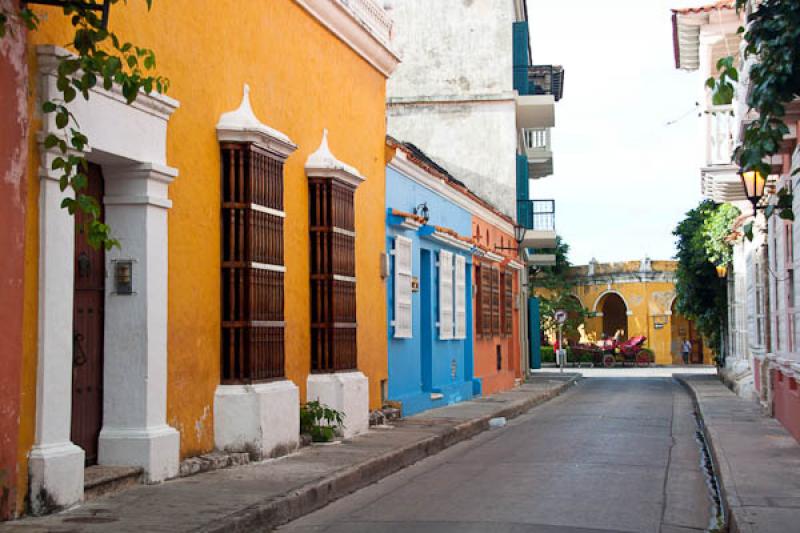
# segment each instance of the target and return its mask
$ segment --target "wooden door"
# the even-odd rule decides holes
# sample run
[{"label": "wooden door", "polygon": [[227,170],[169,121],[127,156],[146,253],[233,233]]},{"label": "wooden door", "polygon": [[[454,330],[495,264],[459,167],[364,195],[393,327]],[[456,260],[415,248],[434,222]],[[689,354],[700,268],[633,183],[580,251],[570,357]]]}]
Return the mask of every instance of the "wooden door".
[{"label": "wooden door", "polygon": [[[105,255],[102,249],[95,250],[87,242],[83,226],[89,218],[78,210],[75,216],[74,295],[73,324],[73,362],[71,440],[85,450],[86,466],[97,463],[97,442],[102,423],[103,383],[103,345],[105,278]],[[86,192],[102,202],[104,186],[101,168],[96,165],[89,165],[89,183]]]}]

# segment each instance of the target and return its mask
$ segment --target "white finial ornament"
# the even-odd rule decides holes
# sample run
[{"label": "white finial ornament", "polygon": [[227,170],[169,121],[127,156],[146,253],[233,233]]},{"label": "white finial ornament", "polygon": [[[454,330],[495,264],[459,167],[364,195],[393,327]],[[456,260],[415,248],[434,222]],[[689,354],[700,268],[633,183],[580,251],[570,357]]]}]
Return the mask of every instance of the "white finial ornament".
[{"label": "white finial ornament", "polygon": [[340,179],[356,187],[365,179],[357,169],[337,159],[330,150],[328,142],[328,129],[323,129],[322,139],[318,149],[309,156],[305,165],[306,173],[308,177],[328,177]]},{"label": "white finial ornament", "polygon": [[250,86],[245,83],[243,87],[243,94],[241,102],[237,109],[222,114],[216,126],[218,140],[230,142],[251,142],[276,153],[284,158],[291,154],[297,148],[287,135],[261,122],[254,113],[250,100]]}]

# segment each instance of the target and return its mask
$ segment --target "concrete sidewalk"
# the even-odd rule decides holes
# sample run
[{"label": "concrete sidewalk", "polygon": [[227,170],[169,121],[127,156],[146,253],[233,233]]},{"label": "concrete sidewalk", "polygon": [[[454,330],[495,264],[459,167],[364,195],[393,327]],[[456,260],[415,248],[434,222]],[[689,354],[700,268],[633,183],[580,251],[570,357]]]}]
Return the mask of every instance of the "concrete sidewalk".
[{"label": "concrete sidewalk", "polygon": [[429,411],[397,422],[392,429],[373,429],[366,434],[337,444],[308,446],[289,456],[264,462],[210,472],[155,485],[135,487],[117,495],[84,504],[59,514],[0,524],[0,532],[175,532],[182,531],[217,532],[266,530],[311,512],[341,497],[487,429],[491,418],[501,416],[512,418],[559,394],[579,378],[573,374],[558,376],[536,376],[515,390]]},{"label": "concrete sidewalk", "polygon": [[763,416],[757,404],[739,397],[726,388],[716,376],[699,376],[678,375],[674,376],[689,389],[705,427],[706,436],[721,486],[727,520],[731,532],[756,532],[760,533],[800,531],[800,444],[774,419]]}]

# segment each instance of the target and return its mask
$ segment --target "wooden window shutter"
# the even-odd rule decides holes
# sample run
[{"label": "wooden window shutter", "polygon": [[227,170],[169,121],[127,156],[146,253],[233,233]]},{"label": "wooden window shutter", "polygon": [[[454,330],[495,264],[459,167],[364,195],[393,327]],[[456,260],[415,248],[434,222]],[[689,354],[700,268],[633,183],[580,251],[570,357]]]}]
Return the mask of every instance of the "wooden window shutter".
[{"label": "wooden window shutter", "polygon": [[499,269],[492,265],[491,272],[491,335],[496,336],[501,334],[500,325],[500,288]]},{"label": "wooden window shutter", "polygon": [[442,340],[448,340],[453,338],[453,254],[442,249],[439,253],[439,338]]},{"label": "wooden window shutter", "polygon": [[278,156],[247,143],[223,143],[221,147],[222,174],[221,239],[221,286],[222,292],[221,377],[222,383],[250,383],[284,376],[284,272],[283,227],[283,162]]},{"label": "wooden window shutter", "polygon": [[482,323],[481,334],[486,337],[491,337],[492,333],[492,273],[491,267],[484,265],[481,268],[481,307]]},{"label": "wooden window shutter", "polygon": [[413,244],[411,240],[405,237],[396,236],[394,246],[394,338],[409,338],[413,337],[412,314],[412,264]]},{"label": "wooden window shutter", "polygon": [[314,177],[309,179],[310,261],[311,301],[311,368],[313,372],[331,372],[357,369],[356,316],[356,304],[354,199],[355,187],[336,179]]},{"label": "wooden window shutter", "polygon": [[510,271],[506,271],[503,275],[504,284],[503,305],[503,328],[505,336],[511,336],[513,333],[513,273]]},{"label": "wooden window shutter", "polygon": [[454,337],[457,339],[466,339],[466,270],[466,261],[464,256],[455,255],[455,295],[454,299],[455,305],[455,333]]}]

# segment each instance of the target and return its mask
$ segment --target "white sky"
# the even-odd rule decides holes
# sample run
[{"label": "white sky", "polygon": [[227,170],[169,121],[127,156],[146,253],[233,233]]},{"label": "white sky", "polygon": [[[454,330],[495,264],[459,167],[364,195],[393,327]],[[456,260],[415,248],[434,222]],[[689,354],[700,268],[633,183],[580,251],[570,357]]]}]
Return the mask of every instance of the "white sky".
[{"label": "white sky", "polygon": [[600,262],[639,259],[648,254],[653,259],[670,259],[675,253],[672,230],[686,211],[700,202],[700,119],[694,111],[674,125],[664,125],[693,109],[702,85],[698,74],[675,70],[674,65],[670,8],[703,4],[689,0],[528,0],[533,64],[562,64],[565,68],[564,97],[556,105],[556,127],[553,131],[554,175],[531,182],[532,197],[556,199],[556,230],[569,243],[572,264],[585,264],[594,256]]}]

